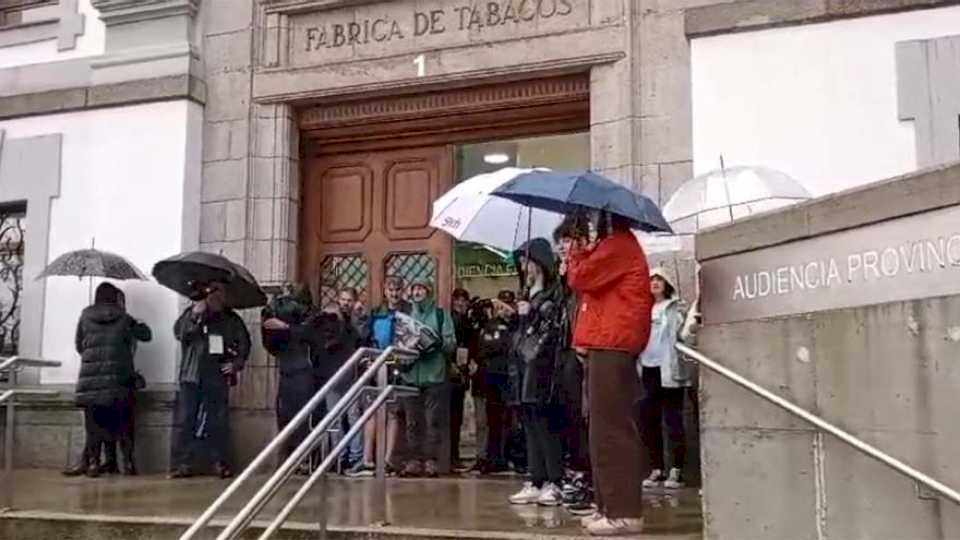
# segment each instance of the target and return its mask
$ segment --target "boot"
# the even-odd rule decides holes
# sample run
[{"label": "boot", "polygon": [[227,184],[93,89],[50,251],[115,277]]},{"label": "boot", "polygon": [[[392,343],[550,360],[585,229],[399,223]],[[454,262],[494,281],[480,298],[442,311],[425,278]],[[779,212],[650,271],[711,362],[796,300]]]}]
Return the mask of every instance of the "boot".
[{"label": "boot", "polygon": [[104,455],[104,461],[100,468],[100,472],[106,475],[112,475],[119,474],[119,470],[117,456],[117,446],[115,441],[107,441],[103,443]]},{"label": "boot", "polygon": [[87,448],[84,448],[79,463],[73,467],[68,468],[61,472],[64,477],[76,477],[86,475],[89,468],[89,452]]},{"label": "boot", "polygon": [[133,441],[127,438],[125,438],[120,440],[120,445],[123,456],[124,465],[122,471],[125,476],[135,476],[138,474],[135,463],[134,454],[134,445]]},{"label": "boot", "polygon": [[88,471],[88,464],[86,459],[82,459],[80,463],[75,466],[62,471],[62,475],[66,477],[76,477],[86,475]]}]

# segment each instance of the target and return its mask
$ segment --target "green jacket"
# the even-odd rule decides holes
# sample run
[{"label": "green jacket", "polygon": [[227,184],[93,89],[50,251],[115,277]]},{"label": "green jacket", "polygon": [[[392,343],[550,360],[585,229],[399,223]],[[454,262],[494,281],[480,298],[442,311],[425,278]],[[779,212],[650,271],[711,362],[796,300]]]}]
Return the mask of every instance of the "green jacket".
[{"label": "green jacket", "polygon": [[454,322],[448,311],[437,307],[433,300],[428,300],[421,303],[413,303],[411,312],[411,316],[420,323],[424,324],[437,331],[441,335],[442,343],[441,349],[432,354],[419,357],[413,367],[401,375],[403,383],[411,386],[422,387],[446,382],[449,359],[456,349],[457,345]]}]

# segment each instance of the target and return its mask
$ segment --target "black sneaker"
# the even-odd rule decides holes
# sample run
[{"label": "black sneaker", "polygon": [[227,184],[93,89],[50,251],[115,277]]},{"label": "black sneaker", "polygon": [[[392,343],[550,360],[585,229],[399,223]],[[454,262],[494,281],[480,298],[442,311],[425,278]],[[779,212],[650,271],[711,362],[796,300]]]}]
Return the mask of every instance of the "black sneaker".
[{"label": "black sneaker", "polygon": [[597,511],[598,507],[592,502],[584,502],[566,506],[567,510],[573,515],[578,516],[586,516],[593,515]]},{"label": "black sneaker", "polygon": [[375,465],[371,463],[364,463],[361,459],[361,461],[346,471],[345,475],[349,477],[372,477],[375,473]]},{"label": "black sneaker", "polygon": [[180,479],[189,478],[193,476],[192,470],[186,466],[182,465],[177,467],[170,472],[168,476],[169,479]]}]

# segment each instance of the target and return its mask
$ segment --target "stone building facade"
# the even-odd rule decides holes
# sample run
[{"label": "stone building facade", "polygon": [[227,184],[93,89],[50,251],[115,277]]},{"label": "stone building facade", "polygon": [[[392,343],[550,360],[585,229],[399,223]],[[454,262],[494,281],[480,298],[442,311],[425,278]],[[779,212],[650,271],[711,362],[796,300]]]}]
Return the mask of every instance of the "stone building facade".
[{"label": "stone building facade", "polygon": [[[453,145],[571,133],[589,133],[589,167],[640,191],[662,204],[694,171],[694,114],[691,73],[691,39],[938,9],[958,3],[946,0],[881,0],[868,2],[729,0],[62,0],[22,11],[18,24],[0,28],[0,130],[8,132],[0,159],[0,203],[28,200],[25,274],[35,273],[65,246],[116,228],[102,219],[60,234],[57,246],[48,246],[51,230],[68,222],[71,214],[44,216],[49,198],[71,199],[63,191],[77,172],[66,154],[83,156],[86,148],[57,152],[83,135],[63,135],[60,124],[78,122],[95,138],[113,122],[138,122],[132,132],[103,132],[105,146],[124,150],[137,133],[170,135],[155,143],[167,153],[151,153],[110,173],[134,178],[158,167],[171,167],[168,177],[174,191],[128,203],[124,216],[151,215],[167,204],[177,223],[157,228],[152,241],[142,242],[133,229],[117,238],[117,247],[138,246],[136,260],[145,266],[175,251],[198,248],[222,253],[247,266],[268,287],[299,278],[323,294],[325,268],[359,253],[376,254],[362,272],[375,299],[377,278],[393,269],[424,263],[412,255],[431,256],[434,276],[445,291],[452,286],[449,242],[431,233],[423,219],[430,199],[456,180]],[[40,382],[69,391],[77,362],[55,334],[71,327],[84,296],[72,293],[69,306],[58,312],[51,303],[51,284],[29,284],[23,309],[22,354],[65,358],[65,368],[53,375],[34,375]],[[272,360],[258,347],[233,398],[238,454],[246,460],[272,435],[276,377]],[[17,432],[21,464],[59,468],[78,441],[80,416],[64,401],[25,409]],[[150,390],[144,400],[145,470],[165,469],[174,372],[175,346],[167,343],[148,350]],[[165,307],[148,315],[161,340],[180,306],[146,284],[131,295],[143,294],[142,309],[156,301]],[[691,261],[680,261],[687,287],[693,274]],[[29,53],[16,62],[17,47]],[[70,49],[78,38],[85,49]],[[42,168],[61,162],[57,171]]]}]

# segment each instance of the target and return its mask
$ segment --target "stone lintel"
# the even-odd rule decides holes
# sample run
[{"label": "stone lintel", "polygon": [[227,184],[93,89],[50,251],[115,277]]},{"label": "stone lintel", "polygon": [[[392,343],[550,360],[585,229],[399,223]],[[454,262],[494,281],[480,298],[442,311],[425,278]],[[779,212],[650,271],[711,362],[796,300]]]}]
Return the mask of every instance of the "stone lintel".
[{"label": "stone lintel", "polygon": [[807,24],[840,19],[862,17],[888,13],[942,7],[960,4],[960,0],[849,0],[840,2],[828,0],[740,0],[734,2],[704,6],[690,9],[685,12],[685,33],[690,38],[757,30],[774,27]]}]

